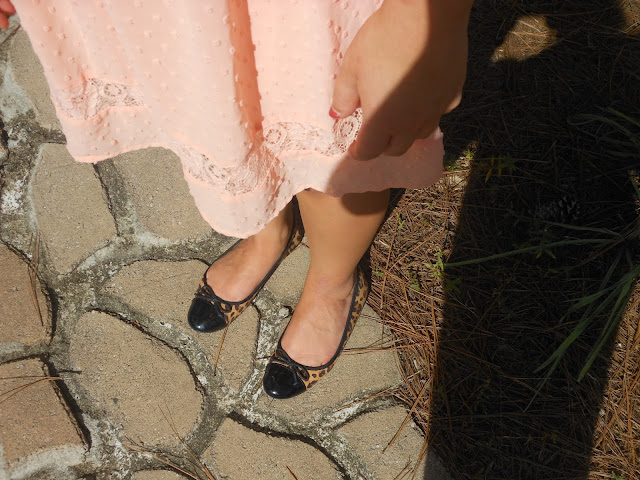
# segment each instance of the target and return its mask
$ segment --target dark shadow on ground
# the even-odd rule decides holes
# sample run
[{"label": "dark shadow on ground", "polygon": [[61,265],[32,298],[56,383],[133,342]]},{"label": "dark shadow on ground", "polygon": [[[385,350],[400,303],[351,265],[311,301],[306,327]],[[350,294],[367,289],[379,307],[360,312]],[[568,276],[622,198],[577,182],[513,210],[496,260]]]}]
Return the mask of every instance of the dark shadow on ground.
[{"label": "dark shadow on ground", "polygon": [[[638,218],[630,172],[640,166],[638,151],[606,140],[627,138],[614,126],[598,120],[587,121],[579,115],[594,114],[616,119],[616,113],[603,109],[611,108],[640,120],[640,41],[627,31],[622,9],[612,0],[555,1],[477,0],[470,29],[470,70],[463,104],[443,121],[449,152],[456,156],[470,145],[471,173],[448,262],[460,262],[529,246],[543,245],[573,238],[609,238],[605,232],[571,229],[576,226],[621,232]],[[575,343],[527,410],[544,372],[533,373],[573,329],[583,309],[560,321],[577,298],[597,292],[616,258],[621,260],[606,285],[611,285],[629,270],[628,259],[638,265],[638,244],[623,240],[607,249],[592,245],[544,248],[526,254],[460,267],[447,268],[446,294],[431,395],[429,439],[457,479],[578,479],[589,478],[595,426],[603,404],[612,347],[610,340],[581,383],[575,380],[604,325],[597,319]],[[545,44],[544,23],[556,38]],[[508,35],[513,30],[535,32],[527,36]],[[621,120],[638,138],[639,128]],[[535,40],[528,55],[523,42]]]}]

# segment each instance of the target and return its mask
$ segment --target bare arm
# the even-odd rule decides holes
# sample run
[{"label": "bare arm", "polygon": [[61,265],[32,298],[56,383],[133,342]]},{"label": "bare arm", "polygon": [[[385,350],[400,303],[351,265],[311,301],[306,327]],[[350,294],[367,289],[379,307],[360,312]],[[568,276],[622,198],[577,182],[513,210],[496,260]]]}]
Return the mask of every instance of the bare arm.
[{"label": "bare arm", "polygon": [[435,131],[441,116],[459,104],[466,73],[467,51],[467,27],[473,0],[386,0],[381,8],[368,19],[357,34],[345,55],[341,70],[336,80],[331,115],[335,118],[348,116],[360,105],[363,112],[363,124],[357,140],[350,148],[350,154],[359,159],[371,159],[381,154],[398,155],[404,154],[417,138],[426,138]]}]

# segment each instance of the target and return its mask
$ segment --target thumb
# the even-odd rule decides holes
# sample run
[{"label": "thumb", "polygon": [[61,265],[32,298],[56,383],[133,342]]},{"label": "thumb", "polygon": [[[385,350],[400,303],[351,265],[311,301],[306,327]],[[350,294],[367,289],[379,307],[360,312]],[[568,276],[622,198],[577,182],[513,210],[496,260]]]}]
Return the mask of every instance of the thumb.
[{"label": "thumb", "polygon": [[360,104],[360,100],[357,87],[356,77],[352,69],[348,67],[347,62],[343,62],[343,66],[338,74],[334,84],[334,91],[331,109],[329,113],[331,117],[335,119],[348,117],[353,113]]}]

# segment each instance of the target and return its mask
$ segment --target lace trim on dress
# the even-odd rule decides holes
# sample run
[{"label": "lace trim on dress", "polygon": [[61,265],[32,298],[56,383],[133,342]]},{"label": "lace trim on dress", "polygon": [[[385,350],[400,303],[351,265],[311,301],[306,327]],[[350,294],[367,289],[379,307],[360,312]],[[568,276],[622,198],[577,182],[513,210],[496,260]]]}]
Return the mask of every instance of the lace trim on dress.
[{"label": "lace trim on dress", "polygon": [[362,114],[360,108],[351,116],[337,121],[334,126],[333,132],[320,129],[309,125],[296,122],[280,122],[264,127],[264,146],[276,156],[286,151],[305,150],[312,150],[327,156],[332,156],[345,153],[356,137],[362,122]]},{"label": "lace trim on dress", "polygon": [[172,148],[182,161],[184,171],[193,178],[212,186],[229,196],[240,195],[255,190],[269,178],[280,177],[276,172],[278,161],[264,146],[258,147],[258,152],[254,146],[240,165],[229,167],[221,167],[204,155],[181,144]]},{"label": "lace trim on dress", "polygon": [[54,101],[60,110],[70,117],[77,120],[86,120],[111,107],[136,107],[144,105],[142,90],[137,86],[104,82],[98,79],[93,78],[86,81],[83,85],[67,90],[53,92]]},{"label": "lace trim on dress", "polygon": [[[274,183],[278,183],[284,180],[280,172],[278,157],[285,151],[313,151],[328,156],[344,154],[355,139],[362,123],[362,114],[359,108],[352,116],[336,121],[332,132],[298,122],[277,122],[264,127],[262,138],[257,145],[253,145],[241,164],[230,167],[220,167],[208,157],[181,143],[170,146],[181,159],[185,172],[194,178],[213,186],[228,195],[238,195],[255,190],[268,180]],[[62,112],[69,117],[78,120],[87,120],[110,108],[125,107],[145,107],[142,90],[139,86],[109,83],[93,78],[82,85],[65,91],[54,91],[54,101]]]},{"label": "lace trim on dress", "polygon": [[360,108],[351,116],[335,122],[333,132],[297,122],[278,122],[264,127],[262,139],[258,146],[253,146],[241,165],[230,167],[220,167],[209,160],[206,156],[199,154],[194,159],[194,153],[183,147],[178,154],[182,159],[185,170],[194,178],[222,189],[227,195],[238,195],[255,190],[268,180],[278,183],[284,179],[279,172],[279,156],[285,151],[314,151],[326,156],[332,156],[344,154],[355,139],[362,123],[362,114]]}]

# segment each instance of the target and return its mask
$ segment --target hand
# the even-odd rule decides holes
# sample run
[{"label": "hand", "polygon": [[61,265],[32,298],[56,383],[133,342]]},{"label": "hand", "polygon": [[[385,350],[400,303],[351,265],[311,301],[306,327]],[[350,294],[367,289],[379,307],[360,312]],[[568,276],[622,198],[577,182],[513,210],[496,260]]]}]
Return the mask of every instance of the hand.
[{"label": "hand", "polygon": [[342,118],[351,115],[358,106],[362,107],[363,123],[357,139],[348,151],[353,157],[364,160],[374,158],[382,154],[398,156],[406,152],[417,138],[428,138],[436,129],[441,116],[459,104],[466,73],[467,51],[467,26],[472,0],[386,0],[380,9],[370,16],[358,32],[345,54],[341,69],[335,83],[332,110],[329,114],[334,118]]},{"label": "hand", "polygon": [[16,13],[16,11],[13,5],[10,0],[0,0],[0,29],[6,29],[9,27],[9,23],[8,18]]}]

